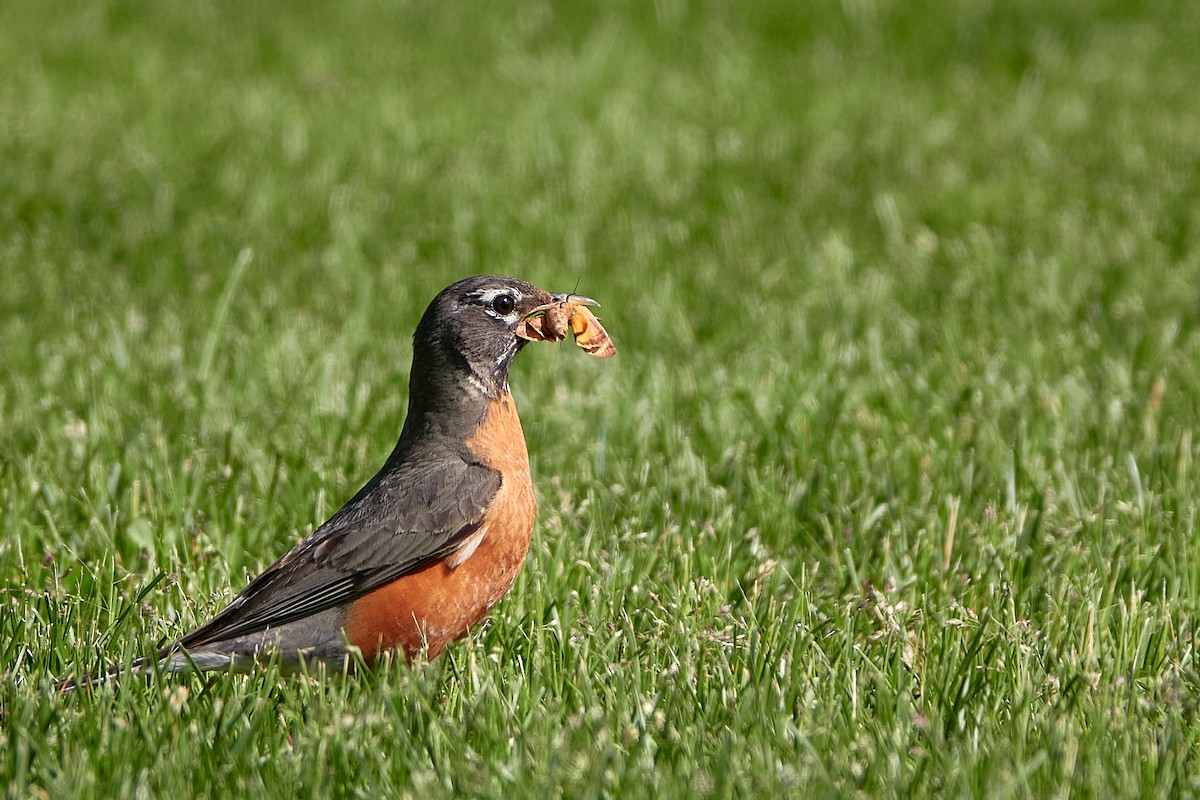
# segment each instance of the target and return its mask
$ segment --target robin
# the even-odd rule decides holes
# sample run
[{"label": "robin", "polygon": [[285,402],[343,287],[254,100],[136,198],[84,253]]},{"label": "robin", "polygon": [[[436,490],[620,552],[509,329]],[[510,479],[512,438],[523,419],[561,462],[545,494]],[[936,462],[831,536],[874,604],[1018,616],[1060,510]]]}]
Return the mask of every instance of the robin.
[{"label": "robin", "polygon": [[483,276],[464,279],[443,290],[430,304],[415,331],[408,411],[398,442],[380,471],[327,521],[259,575],[216,616],[158,653],[158,668],[169,671],[247,668],[260,655],[273,654],[284,664],[341,662],[355,649],[369,665],[389,650],[409,659],[438,657],[451,642],[463,637],[511,589],[527,555],[537,508],[523,432],[507,379],[512,360],[527,342],[565,337],[564,327],[537,319],[550,313],[598,305],[587,297],[550,293],[509,277]]}]

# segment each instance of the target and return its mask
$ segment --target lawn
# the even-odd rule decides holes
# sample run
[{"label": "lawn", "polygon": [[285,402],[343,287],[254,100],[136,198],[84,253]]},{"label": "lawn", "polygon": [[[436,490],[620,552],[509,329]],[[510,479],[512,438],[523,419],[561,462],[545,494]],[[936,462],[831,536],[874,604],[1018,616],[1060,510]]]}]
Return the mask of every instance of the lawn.
[{"label": "lawn", "polygon": [[[1200,679],[1194,643],[1200,596],[1200,5],[1178,2],[622,2],[137,3],[15,0],[0,8],[0,676],[0,777],[11,797],[1146,797],[1200,795]],[[526,431],[541,511],[524,573],[487,623],[433,664],[287,677],[271,664],[249,675],[127,677],[93,695],[58,696],[56,678],[143,656],[201,621],[355,492],[388,455],[404,418],[413,329],[428,300],[453,279],[496,272],[597,298],[619,355],[599,362],[568,345],[527,347],[510,376]]]}]

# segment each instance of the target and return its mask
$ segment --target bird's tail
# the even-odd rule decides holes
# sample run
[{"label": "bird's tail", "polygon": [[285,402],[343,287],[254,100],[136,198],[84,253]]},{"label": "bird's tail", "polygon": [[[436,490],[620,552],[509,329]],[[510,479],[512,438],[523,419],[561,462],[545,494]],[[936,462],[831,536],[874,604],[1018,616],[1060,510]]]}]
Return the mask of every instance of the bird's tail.
[{"label": "bird's tail", "polygon": [[139,657],[128,664],[114,666],[103,672],[91,674],[71,675],[59,682],[56,690],[62,694],[84,691],[89,693],[100,686],[127,675],[137,675],[148,677],[156,672],[178,673],[185,672],[203,672],[211,670],[244,670],[252,658],[240,658],[233,653],[203,650],[187,650],[177,643],[160,650],[155,657]]},{"label": "bird's tail", "polygon": [[140,657],[126,665],[117,665],[98,673],[85,673],[77,675],[69,675],[58,683],[56,688],[59,694],[66,694],[82,691],[89,694],[97,688],[121,676],[130,674],[139,675],[145,675],[149,673],[151,665],[157,661],[161,663],[165,651],[161,651],[156,659],[145,657]]}]

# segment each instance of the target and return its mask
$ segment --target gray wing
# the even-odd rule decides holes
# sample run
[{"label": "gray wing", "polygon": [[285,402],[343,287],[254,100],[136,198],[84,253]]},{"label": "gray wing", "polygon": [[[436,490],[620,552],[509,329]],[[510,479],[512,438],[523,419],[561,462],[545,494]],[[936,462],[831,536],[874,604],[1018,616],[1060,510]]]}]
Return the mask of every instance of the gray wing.
[{"label": "gray wing", "polygon": [[191,648],[272,628],[354,600],[454,552],[482,523],[486,509],[500,488],[501,474],[480,464],[451,458],[387,466],[324,524],[256,578],[219,615],[179,640],[180,647]]}]

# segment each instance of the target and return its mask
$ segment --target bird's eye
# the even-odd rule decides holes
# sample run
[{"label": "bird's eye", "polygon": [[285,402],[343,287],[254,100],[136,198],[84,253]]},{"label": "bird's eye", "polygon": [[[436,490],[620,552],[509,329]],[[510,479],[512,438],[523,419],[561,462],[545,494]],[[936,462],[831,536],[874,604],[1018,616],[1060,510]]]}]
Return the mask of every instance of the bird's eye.
[{"label": "bird's eye", "polygon": [[507,294],[499,294],[492,301],[492,309],[498,314],[502,316],[506,316],[512,313],[515,307],[516,303],[513,297]]}]

